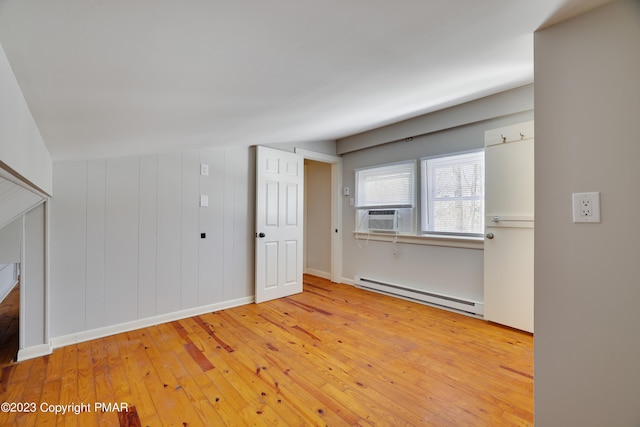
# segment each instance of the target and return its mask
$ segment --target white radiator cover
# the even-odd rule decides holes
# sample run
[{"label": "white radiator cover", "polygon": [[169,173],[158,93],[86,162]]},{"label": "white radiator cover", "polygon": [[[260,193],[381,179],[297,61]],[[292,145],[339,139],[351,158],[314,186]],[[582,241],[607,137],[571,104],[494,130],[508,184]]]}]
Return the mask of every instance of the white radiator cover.
[{"label": "white radiator cover", "polygon": [[354,282],[357,287],[364,289],[382,293],[424,303],[433,306],[450,310],[477,317],[483,317],[484,311],[484,304],[481,302],[473,301],[412,288],[375,279],[356,275]]}]

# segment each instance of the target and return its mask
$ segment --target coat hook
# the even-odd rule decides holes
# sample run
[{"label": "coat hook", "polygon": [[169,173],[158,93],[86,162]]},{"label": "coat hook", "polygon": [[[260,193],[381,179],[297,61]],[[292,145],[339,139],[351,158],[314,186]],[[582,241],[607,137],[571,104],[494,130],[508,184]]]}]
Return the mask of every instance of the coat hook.
[{"label": "coat hook", "polygon": [[502,134],[500,135],[503,143],[506,143],[506,139],[508,139]]},{"label": "coat hook", "polygon": [[520,134],[521,139],[524,139],[524,135],[521,131]]}]

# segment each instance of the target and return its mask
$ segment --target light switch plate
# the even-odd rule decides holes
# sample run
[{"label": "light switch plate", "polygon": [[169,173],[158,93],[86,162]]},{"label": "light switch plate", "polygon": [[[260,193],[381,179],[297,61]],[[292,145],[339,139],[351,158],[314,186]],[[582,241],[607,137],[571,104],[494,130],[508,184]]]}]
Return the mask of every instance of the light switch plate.
[{"label": "light switch plate", "polygon": [[203,207],[207,207],[208,205],[208,196],[206,195],[201,195],[200,198],[200,206]]}]

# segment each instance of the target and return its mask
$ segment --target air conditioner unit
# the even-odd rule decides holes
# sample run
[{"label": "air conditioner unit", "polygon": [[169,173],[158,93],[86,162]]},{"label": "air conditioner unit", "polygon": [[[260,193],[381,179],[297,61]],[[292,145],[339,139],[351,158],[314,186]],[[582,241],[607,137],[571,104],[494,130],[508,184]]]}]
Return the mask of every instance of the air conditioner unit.
[{"label": "air conditioner unit", "polygon": [[392,231],[394,232],[398,230],[398,213],[396,209],[391,209],[379,210],[369,210],[367,216],[367,226],[368,230],[375,231]]}]

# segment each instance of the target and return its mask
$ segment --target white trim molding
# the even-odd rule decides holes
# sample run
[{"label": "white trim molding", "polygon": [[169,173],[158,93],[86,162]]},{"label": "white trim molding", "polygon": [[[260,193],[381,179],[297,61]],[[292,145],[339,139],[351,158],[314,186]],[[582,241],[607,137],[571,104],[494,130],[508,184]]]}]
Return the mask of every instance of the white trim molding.
[{"label": "white trim molding", "polygon": [[331,273],[308,268],[305,268],[304,273],[329,280],[333,279]]},{"label": "white trim molding", "polygon": [[484,237],[466,237],[443,235],[415,235],[371,232],[359,232],[353,231],[354,238],[362,242],[370,241],[391,242],[448,247],[462,248],[479,250],[483,250],[484,246]]},{"label": "white trim molding", "polygon": [[17,361],[20,362],[27,360],[52,354],[53,350],[50,344],[41,344],[18,350]]},{"label": "white trim molding", "polygon": [[328,279],[335,283],[339,282],[342,275],[342,192],[342,157],[308,150],[295,147],[294,151],[305,159],[331,164],[331,201],[331,217],[332,229],[331,233],[332,237],[331,242],[331,274]]},{"label": "white trim molding", "polygon": [[255,300],[254,296],[250,296],[194,308],[156,316],[146,318],[120,324],[108,326],[52,338],[49,343],[53,349],[88,341],[130,331],[183,319],[203,314],[253,303]]},{"label": "white trim molding", "polygon": [[342,161],[341,157],[329,154],[312,151],[295,147],[294,150],[295,153],[300,155],[306,159],[317,161],[325,163],[338,163]]}]

